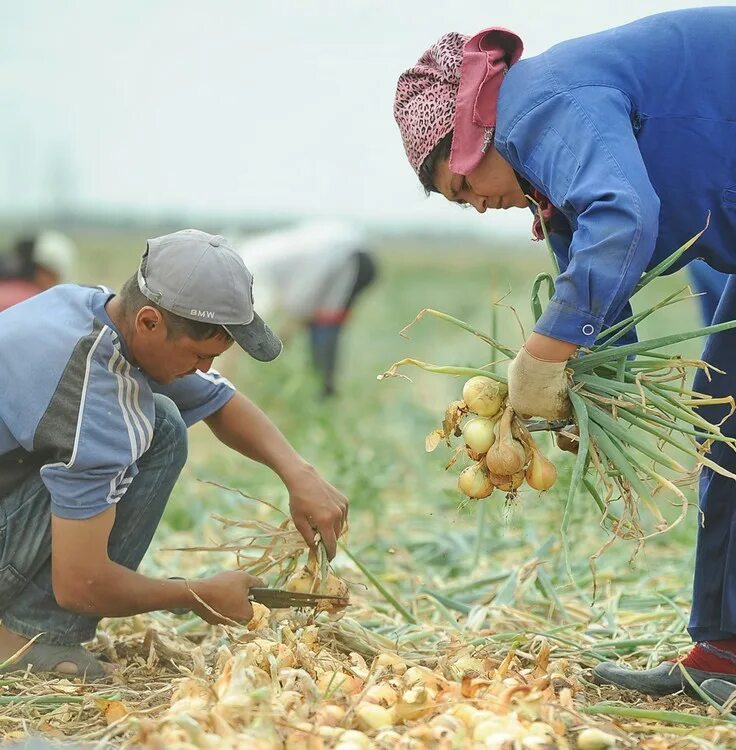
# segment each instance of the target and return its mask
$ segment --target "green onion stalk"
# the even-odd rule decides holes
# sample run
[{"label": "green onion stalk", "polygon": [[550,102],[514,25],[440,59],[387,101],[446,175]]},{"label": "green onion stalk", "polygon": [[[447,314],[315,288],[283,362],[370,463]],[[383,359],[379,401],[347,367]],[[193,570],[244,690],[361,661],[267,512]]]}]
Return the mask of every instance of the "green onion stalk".
[{"label": "green onion stalk", "polygon": [[[703,467],[735,480],[736,476],[708,456],[713,443],[721,443],[736,451],[736,440],[723,434],[719,424],[713,424],[699,414],[700,407],[718,405],[729,407],[726,419],[736,410],[734,397],[716,398],[692,390],[687,386],[694,371],[700,369],[709,376],[715,369],[702,360],[685,358],[670,351],[681,342],[736,328],[736,320],[623,345],[616,345],[626,333],[658,311],[693,297],[687,286],[600,332],[593,346],[582,348],[569,360],[567,370],[572,417],[562,432],[578,444],[562,520],[562,538],[567,549],[567,533],[578,493],[586,492],[603,514],[604,526],[616,537],[642,541],[673,528],[685,517],[689,501],[681,488],[695,485]],[[399,371],[407,366],[456,377],[469,378],[481,375],[504,384],[507,378],[491,364],[475,368],[432,364],[408,357],[395,363],[378,378],[407,377]],[[511,360],[518,351],[446,312],[426,308],[400,332],[402,336],[422,318],[431,317],[447,322],[481,339],[505,360]],[[442,429],[430,433],[425,444],[428,450],[460,433],[460,423],[467,413],[462,400],[449,404]],[[531,312],[536,321],[543,312],[543,296],[549,300],[554,293],[554,279],[549,273],[538,274],[530,291]],[[634,295],[669,269],[701,236],[705,228],[641,278]],[[668,522],[659,508],[660,497],[679,507],[679,514]],[[641,520],[641,509],[646,509],[654,521],[645,528]],[[560,425],[549,425],[549,429],[560,429]],[[617,501],[616,513],[610,506]]]}]

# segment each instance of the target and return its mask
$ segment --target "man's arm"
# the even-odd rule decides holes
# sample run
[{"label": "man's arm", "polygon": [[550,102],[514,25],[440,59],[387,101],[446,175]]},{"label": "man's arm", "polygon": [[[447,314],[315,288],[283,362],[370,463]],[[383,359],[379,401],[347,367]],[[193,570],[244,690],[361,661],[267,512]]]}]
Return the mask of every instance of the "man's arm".
[{"label": "man's arm", "polygon": [[[100,514],[86,520],[71,520],[52,515],[52,582],[54,595],[59,605],[65,609],[85,614],[110,617],[122,617],[150,611],[180,608],[189,608],[208,622],[215,624],[229,621],[246,622],[252,618],[252,607],[248,599],[249,587],[263,584],[260,580],[241,571],[231,571],[219,574],[207,579],[190,581],[153,579],[137,573],[109,559],[107,550],[109,537],[115,520],[115,506]],[[225,617],[217,617],[197,600],[192,591],[215,611]]]},{"label": "man's arm", "polygon": [[280,477],[289,491],[291,514],[296,527],[310,546],[314,545],[315,532],[319,532],[331,559],[336,552],[337,540],[347,519],[348,503],[344,496],[318,474],[316,470],[299,455],[269,418],[254,404],[242,394],[236,393],[225,405],[205,420],[216,437],[224,444],[243,455],[269,467]]}]

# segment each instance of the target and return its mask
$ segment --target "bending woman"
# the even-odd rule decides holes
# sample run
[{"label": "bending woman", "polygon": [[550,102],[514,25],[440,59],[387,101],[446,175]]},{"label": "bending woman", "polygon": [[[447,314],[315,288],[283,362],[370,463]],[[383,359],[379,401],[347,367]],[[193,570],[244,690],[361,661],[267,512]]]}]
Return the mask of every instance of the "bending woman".
[{"label": "bending woman", "polygon": [[[399,78],[394,111],[409,160],[427,192],[438,192],[451,202],[471,204],[480,214],[490,209],[530,208],[529,195],[541,206],[561,271],[556,281],[556,293],[508,370],[509,397],[516,412],[552,419],[569,414],[565,373],[566,362],[579,346],[591,346],[599,332],[630,313],[629,298],[640,277],[702,228],[710,211],[710,228],[671,272],[700,256],[714,269],[736,274],[736,89],[732,73],[736,68],[736,8],[723,7],[663,13],[614,29],[559,44],[537,57],[523,59],[520,37],[502,28],[490,28],[470,38],[454,33],[445,35]],[[706,525],[699,529],[692,611],[688,630],[696,644],[682,663],[699,684],[710,677],[736,681],[736,510],[733,481],[704,469],[699,492]],[[641,672],[603,663],[596,668],[598,679],[654,695],[682,690],[681,671],[669,663]],[[703,358],[728,374],[696,379],[695,389],[718,396],[736,394],[736,331],[728,331],[709,338]],[[714,322],[736,319],[736,278],[730,277],[718,304]],[[718,444],[710,455],[727,469],[736,471],[736,454]],[[711,407],[705,417],[713,421],[723,418],[725,407]],[[726,434],[736,437],[736,417],[721,427]],[[536,220],[534,232],[540,238],[542,226]]]}]

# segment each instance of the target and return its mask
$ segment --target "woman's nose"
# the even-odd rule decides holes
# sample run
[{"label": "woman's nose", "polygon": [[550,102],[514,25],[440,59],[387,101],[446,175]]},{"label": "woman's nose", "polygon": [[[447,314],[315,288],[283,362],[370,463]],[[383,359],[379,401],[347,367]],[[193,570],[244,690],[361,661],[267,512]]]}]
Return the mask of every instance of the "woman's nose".
[{"label": "woman's nose", "polygon": [[475,209],[477,212],[482,214],[485,213],[487,206],[486,199],[476,194],[472,194],[474,195],[469,196],[467,200]]}]

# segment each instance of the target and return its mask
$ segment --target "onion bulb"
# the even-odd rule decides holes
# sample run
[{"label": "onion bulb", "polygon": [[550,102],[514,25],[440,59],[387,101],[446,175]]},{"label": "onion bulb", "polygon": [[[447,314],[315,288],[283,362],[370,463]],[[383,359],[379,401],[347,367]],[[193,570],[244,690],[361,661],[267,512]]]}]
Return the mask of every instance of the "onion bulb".
[{"label": "onion bulb", "polygon": [[496,420],[486,417],[477,417],[468,421],[463,428],[463,437],[468,448],[477,454],[484,454],[489,450],[495,439],[494,429]]},{"label": "onion bulb", "polygon": [[481,499],[487,497],[493,492],[494,486],[490,480],[489,473],[485,464],[482,460],[464,469],[459,476],[458,481],[458,487],[462,493],[471,498],[476,499]]},{"label": "onion bulb", "polygon": [[317,605],[316,612],[324,611],[333,614],[345,608],[349,602],[349,590],[347,584],[340,578],[332,572],[328,572],[326,579],[320,582],[314,569],[308,562],[304,567],[294,573],[287,581],[284,587],[287,591],[295,593],[316,593],[339,597],[339,601],[335,599],[331,600],[324,600]]},{"label": "onion bulb", "polygon": [[557,478],[557,471],[555,465],[544,456],[530,433],[518,419],[514,418],[512,425],[512,433],[525,447],[527,459],[525,478],[531,488],[541,491],[549,490],[555,483]]},{"label": "onion bulb", "polygon": [[581,731],[577,738],[577,747],[583,750],[604,750],[617,746],[617,738],[596,728],[586,728]]},{"label": "onion bulb", "polygon": [[536,445],[533,440],[529,446],[532,454],[529,464],[526,470],[526,480],[531,488],[541,491],[549,490],[555,483],[557,478],[557,471],[555,465],[543,455]]},{"label": "onion bulb", "polygon": [[484,417],[491,417],[496,415],[500,410],[508,391],[507,387],[503,384],[484,376],[476,376],[469,379],[463,387],[463,400],[469,411]]},{"label": "onion bulb", "polygon": [[525,479],[525,474],[523,470],[510,476],[504,476],[491,473],[489,475],[492,484],[503,492],[512,492],[519,488],[523,483]]},{"label": "onion bulb", "polygon": [[511,425],[514,414],[512,407],[508,405],[496,426],[496,439],[486,455],[486,461],[488,468],[493,475],[510,476],[523,470],[527,461],[525,446],[513,437]]}]

